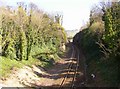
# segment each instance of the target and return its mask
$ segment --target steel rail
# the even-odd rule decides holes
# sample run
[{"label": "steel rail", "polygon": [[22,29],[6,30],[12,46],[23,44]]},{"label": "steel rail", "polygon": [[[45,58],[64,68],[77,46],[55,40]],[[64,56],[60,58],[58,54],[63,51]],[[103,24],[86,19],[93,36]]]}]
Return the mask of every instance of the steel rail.
[{"label": "steel rail", "polygon": [[77,52],[76,53],[78,53],[77,56],[77,61],[76,59],[77,63],[75,66],[75,69],[73,78],[71,82],[72,82],[70,87],[73,88],[74,88],[75,84],[75,80],[77,76],[78,69],[79,65],[79,54],[78,49],[73,45],[72,44],[72,48],[73,50],[72,55],[70,59],[72,60],[72,62],[70,62],[70,63],[67,69],[68,69],[66,76],[65,75],[60,85],[59,89],[62,89],[63,85],[65,82],[65,81],[67,78],[69,74],[71,69],[72,69],[73,64],[73,60],[74,58],[73,57],[75,56],[75,47]]},{"label": "steel rail", "polygon": [[71,88],[73,89],[75,86],[75,79],[77,78],[77,74],[79,66],[79,51],[75,45],[74,46],[75,48],[77,52],[76,51],[77,55],[77,59],[76,57],[77,61],[76,59],[77,63],[75,69],[75,70],[72,82]]},{"label": "steel rail", "polygon": [[72,59],[72,62],[70,62],[68,68],[67,67],[68,70],[66,76],[65,75],[60,85],[59,89],[62,89],[63,85],[65,81],[68,76],[68,75],[70,72],[71,68],[73,64],[73,59],[74,54],[75,50],[74,52],[74,47],[72,46],[73,51],[71,56],[70,59],[71,61]]}]

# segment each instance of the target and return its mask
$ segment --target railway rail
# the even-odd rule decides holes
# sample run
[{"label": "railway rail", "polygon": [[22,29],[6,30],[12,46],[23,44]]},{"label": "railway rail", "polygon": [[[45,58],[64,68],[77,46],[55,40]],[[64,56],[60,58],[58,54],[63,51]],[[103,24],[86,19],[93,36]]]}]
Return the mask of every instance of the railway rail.
[{"label": "railway rail", "polygon": [[[78,76],[76,75],[79,75],[79,62],[80,58],[79,60],[80,56],[79,58],[79,52],[78,48],[74,45],[72,43],[72,50],[73,50],[71,55],[70,62],[67,69],[68,69],[67,73],[63,78],[59,87],[59,89],[63,89],[61,88],[65,87],[66,82],[68,81],[68,77],[70,76],[72,70],[72,78],[71,78],[69,83],[71,83],[66,87],[69,87],[69,89],[75,89],[75,87],[79,86],[77,85],[76,84],[76,79]],[[73,72],[73,70],[74,70],[74,71]]]}]

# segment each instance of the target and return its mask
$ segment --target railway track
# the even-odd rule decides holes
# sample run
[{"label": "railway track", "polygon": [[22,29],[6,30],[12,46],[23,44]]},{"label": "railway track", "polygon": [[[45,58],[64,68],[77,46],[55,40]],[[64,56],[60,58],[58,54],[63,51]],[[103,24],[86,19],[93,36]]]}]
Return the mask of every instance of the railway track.
[{"label": "railway track", "polygon": [[[70,89],[75,89],[75,87],[79,86],[77,85],[76,84],[76,80],[79,74],[79,51],[76,46],[72,44],[72,51],[73,49],[71,56],[70,60],[69,58],[70,62],[67,69],[68,70],[67,73],[63,78],[59,87],[59,89],[62,89],[64,87],[68,87]],[[68,82],[70,83],[67,85],[65,85],[67,81]],[[72,76],[69,75],[73,74],[72,75]],[[68,78],[71,77],[70,79]]]}]

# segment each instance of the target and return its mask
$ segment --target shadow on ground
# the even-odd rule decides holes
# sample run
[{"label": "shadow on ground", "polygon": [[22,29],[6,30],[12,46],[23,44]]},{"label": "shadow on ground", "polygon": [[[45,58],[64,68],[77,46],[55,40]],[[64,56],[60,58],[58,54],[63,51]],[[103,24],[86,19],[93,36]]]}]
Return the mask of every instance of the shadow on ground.
[{"label": "shadow on ground", "polygon": [[[45,78],[46,80],[44,83],[48,84],[49,83],[51,82],[47,81],[47,78],[48,79],[53,81],[53,84],[49,85],[42,84],[38,85],[40,84],[35,84],[31,83],[30,85],[34,87],[36,87],[40,89],[59,89],[61,83],[63,79],[67,74],[68,70],[68,66],[69,66],[71,61],[70,59],[72,52],[72,43],[68,43],[67,45],[66,43],[67,49],[67,50],[65,54],[61,56],[61,60],[53,65],[52,67],[45,69],[46,74],[44,74],[34,71],[35,74],[41,78]],[[77,81],[74,83],[78,85],[75,86],[77,86],[83,87],[84,86],[80,83],[84,83],[83,82],[85,79],[83,72],[78,72],[77,75],[78,76],[76,80],[80,80],[78,81]],[[74,68],[75,66],[74,65],[76,65],[76,63],[73,63],[73,67],[73,68],[68,75],[67,79],[72,79],[74,74],[75,68]],[[72,82],[70,80],[69,82],[63,85],[64,89],[70,89],[70,86]],[[57,82],[59,83],[56,83]]]}]

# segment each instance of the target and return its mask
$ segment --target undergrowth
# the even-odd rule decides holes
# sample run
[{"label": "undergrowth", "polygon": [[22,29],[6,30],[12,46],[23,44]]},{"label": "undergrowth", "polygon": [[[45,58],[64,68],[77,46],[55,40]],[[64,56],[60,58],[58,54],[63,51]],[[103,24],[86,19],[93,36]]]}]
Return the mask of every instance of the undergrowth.
[{"label": "undergrowth", "polygon": [[32,67],[32,65],[37,65],[44,68],[48,68],[54,65],[54,63],[58,61],[59,59],[60,61],[60,57],[56,54],[49,56],[44,55],[43,58],[40,59],[36,57],[30,57],[29,61],[25,60],[20,61],[16,60],[12,59],[14,60],[1,56],[0,57],[0,78],[3,78],[4,76],[4,78],[9,76],[10,73],[12,73],[12,71],[14,68],[18,68],[18,69],[23,67],[26,66]]},{"label": "undergrowth", "polygon": [[[74,38],[74,43],[78,45],[83,52],[85,56],[87,68],[88,83],[89,83],[93,86],[105,86],[110,87],[108,86],[115,87],[119,85],[118,68],[118,64],[119,66],[118,60],[114,57],[116,56],[109,56],[107,59],[105,56],[101,51],[102,50],[96,42],[98,42],[98,37],[97,37],[95,32],[92,30],[96,30],[95,29],[91,29],[89,26],[87,29],[83,29],[82,31],[77,34],[76,35]],[[97,77],[95,77],[95,81],[93,82],[91,78],[91,74],[93,74]],[[95,27],[96,29],[98,28],[96,27]]]},{"label": "undergrowth", "polygon": [[8,77],[8,75],[12,72],[13,68],[21,68],[26,65],[26,66],[30,66],[30,67],[34,64],[39,64],[40,62],[40,61],[32,58],[31,57],[29,61],[24,60],[20,61],[19,61],[12,59],[14,60],[4,57],[0,56],[0,77]]}]

